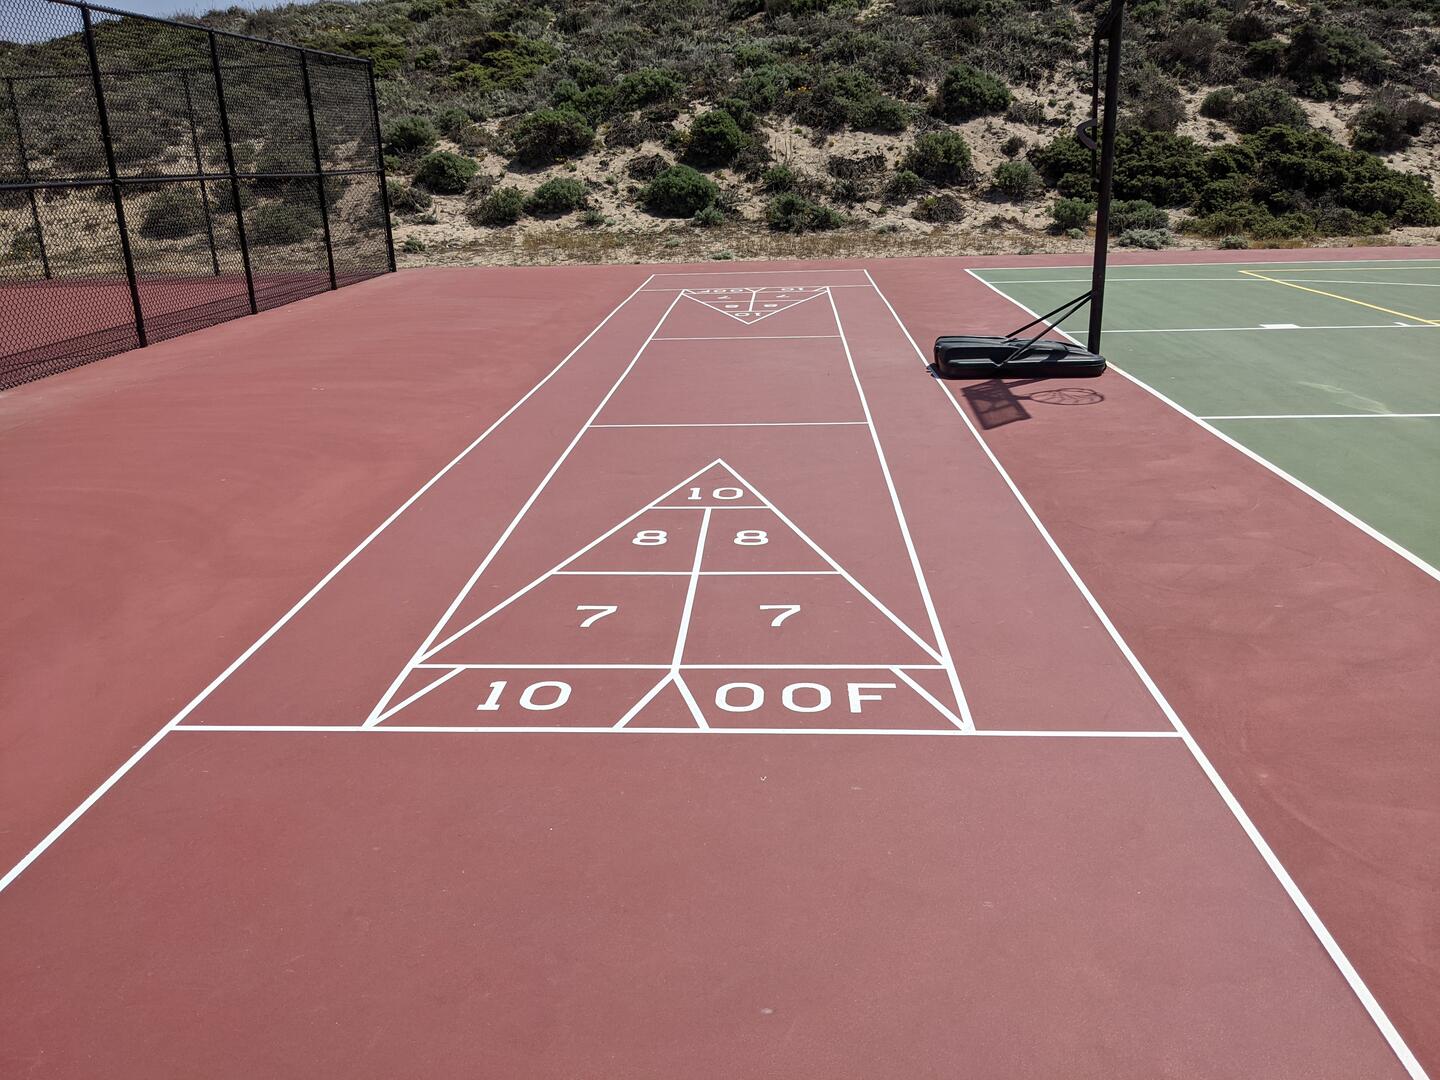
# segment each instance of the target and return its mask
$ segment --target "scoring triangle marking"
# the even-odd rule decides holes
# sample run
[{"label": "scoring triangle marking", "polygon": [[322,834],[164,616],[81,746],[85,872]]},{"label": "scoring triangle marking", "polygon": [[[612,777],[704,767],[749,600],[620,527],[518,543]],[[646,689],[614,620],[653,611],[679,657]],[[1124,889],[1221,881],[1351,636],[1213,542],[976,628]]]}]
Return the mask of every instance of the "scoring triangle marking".
[{"label": "scoring triangle marking", "polygon": [[805,301],[828,292],[826,287],[789,288],[770,286],[771,287],[697,290],[683,290],[683,295],[742,324],[752,325],[782,311],[788,310]]}]

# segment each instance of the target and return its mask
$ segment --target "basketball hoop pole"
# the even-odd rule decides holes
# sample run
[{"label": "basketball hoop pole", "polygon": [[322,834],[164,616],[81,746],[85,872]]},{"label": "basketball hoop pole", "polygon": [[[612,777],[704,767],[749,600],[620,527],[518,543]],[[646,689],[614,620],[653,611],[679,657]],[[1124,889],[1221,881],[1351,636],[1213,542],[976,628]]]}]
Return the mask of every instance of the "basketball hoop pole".
[{"label": "basketball hoop pole", "polygon": [[1087,342],[1087,350],[1099,354],[1108,250],[1109,218],[1113,183],[1121,59],[1124,0],[1113,0],[1108,16],[1097,27],[1095,33],[1097,49],[1099,39],[1103,37],[1108,40],[1098,191],[1095,244]]}]

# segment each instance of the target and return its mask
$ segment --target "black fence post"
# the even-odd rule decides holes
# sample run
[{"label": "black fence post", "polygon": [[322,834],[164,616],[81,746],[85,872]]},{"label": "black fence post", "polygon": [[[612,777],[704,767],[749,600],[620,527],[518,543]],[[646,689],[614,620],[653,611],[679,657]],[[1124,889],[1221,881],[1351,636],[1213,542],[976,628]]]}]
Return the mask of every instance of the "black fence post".
[{"label": "black fence post", "polygon": [[1113,0],[1109,13],[1096,34],[1103,32],[1108,35],[1108,51],[1102,133],[1094,265],[1093,269],[1087,340],[1087,350],[1099,355],[1100,347],[1109,238],[1108,232],[1115,163],[1124,7],[1125,0]]},{"label": "black fence post", "polygon": [[255,288],[242,203],[242,195],[237,172],[232,137],[224,94],[223,80],[216,35],[212,30],[207,31],[216,96],[217,110],[221,125],[238,237],[246,283],[249,306],[252,314],[258,311]]},{"label": "black fence post", "polygon": [[138,344],[142,347],[148,344],[141,301],[119,179],[102,78],[94,36],[91,12],[88,6],[80,5],[84,36],[96,101],[100,133],[106,160],[116,219],[132,304]]},{"label": "black fence post", "polygon": [[206,171],[199,142],[188,72],[182,69],[180,74],[183,85],[195,164],[195,173],[203,176],[199,181],[213,273],[217,278],[220,274],[220,269],[206,182],[203,175]]},{"label": "black fence post", "polygon": [[[5,81],[10,100],[15,131],[22,181],[27,185],[33,182],[30,172],[21,116],[13,78],[7,77]],[[52,274],[34,187],[30,187],[27,191],[33,226],[38,246],[44,276],[46,280],[51,280]]]},{"label": "black fence post", "polygon": [[316,181],[331,291],[337,288],[333,245],[329,221],[328,204],[323,163],[320,151],[307,54],[303,50],[300,54],[303,91],[307,110]]},{"label": "black fence post", "polygon": [[366,65],[376,147],[376,156],[379,179],[379,188],[386,236],[388,265],[391,272],[396,271],[396,263],[391,222],[391,209],[388,194],[388,183],[385,168],[383,144],[378,109],[378,99],[375,86],[373,61],[366,59]]}]

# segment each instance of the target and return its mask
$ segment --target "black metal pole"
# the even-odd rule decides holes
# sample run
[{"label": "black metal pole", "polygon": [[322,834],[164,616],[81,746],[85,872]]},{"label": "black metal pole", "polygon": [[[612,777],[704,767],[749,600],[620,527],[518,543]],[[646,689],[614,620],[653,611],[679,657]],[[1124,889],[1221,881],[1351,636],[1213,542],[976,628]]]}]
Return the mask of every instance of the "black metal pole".
[{"label": "black metal pole", "polygon": [[[202,156],[195,119],[191,89],[187,72],[182,69],[180,73],[184,90],[193,151],[197,174],[206,172]],[[202,178],[199,183],[207,235],[212,262],[213,275],[219,277],[220,271],[206,181]]]},{"label": "black metal pole", "polygon": [[236,221],[238,239],[246,283],[250,311],[253,315],[258,310],[239,181],[236,167],[232,138],[224,94],[223,80],[215,31],[207,31],[216,94],[217,110],[220,120]]},{"label": "black metal pole", "polygon": [[1087,346],[1090,352],[1099,354],[1108,250],[1109,216],[1115,164],[1124,0],[1113,0],[1109,14],[1099,30],[1108,35],[1108,51],[1102,133],[1094,265],[1092,280]]},{"label": "black metal pole", "polygon": [[313,101],[307,54],[300,52],[303,89],[309,124],[316,183],[327,261],[330,289],[334,291],[337,287],[333,245],[329,221],[328,205],[323,164],[318,141],[318,132]]},{"label": "black metal pole", "polygon": [[378,98],[375,86],[373,61],[366,60],[367,69],[379,181],[379,187],[386,237],[388,264],[390,272],[396,271],[396,263],[391,222],[391,213],[378,109]]},{"label": "black metal pole", "polygon": [[[17,143],[17,149],[22,179],[26,185],[32,182],[19,107],[13,78],[6,78],[6,86],[10,99]],[[35,236],[37,241],[44,278],[50,280],[52,275],[34,188],[27,187],[27,193]]]},{"label": "black metal pole", "polygon": [[90,7],[81,5],[80,9],[83,21],[84,35],[94,90],[101,138],[106,159],[117,225],[129,288],[138,343],[142,347],[148,344],[141,301],[125,215],[124,206],[108,115],[102,79],[94,37]]}]

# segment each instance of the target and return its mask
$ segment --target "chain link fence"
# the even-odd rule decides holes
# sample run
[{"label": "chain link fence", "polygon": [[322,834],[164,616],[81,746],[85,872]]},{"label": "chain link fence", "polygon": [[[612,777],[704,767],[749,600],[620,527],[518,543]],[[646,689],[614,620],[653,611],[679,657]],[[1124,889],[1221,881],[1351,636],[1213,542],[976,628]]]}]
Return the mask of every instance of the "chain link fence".
[{"label": "chain link fence", "polygon": [[139,346],[395,270],[372,70],[368,62],[65,0],[0,0],[0,390]]}]

